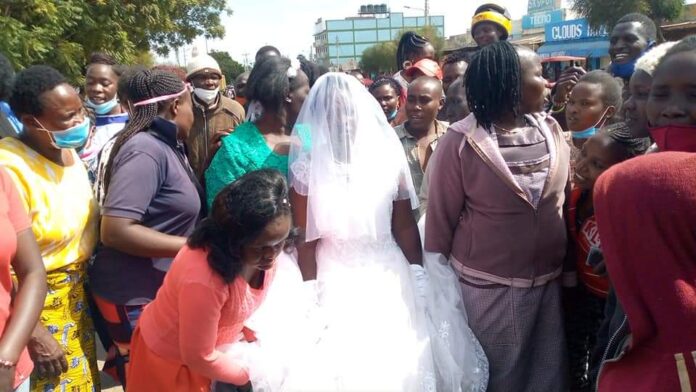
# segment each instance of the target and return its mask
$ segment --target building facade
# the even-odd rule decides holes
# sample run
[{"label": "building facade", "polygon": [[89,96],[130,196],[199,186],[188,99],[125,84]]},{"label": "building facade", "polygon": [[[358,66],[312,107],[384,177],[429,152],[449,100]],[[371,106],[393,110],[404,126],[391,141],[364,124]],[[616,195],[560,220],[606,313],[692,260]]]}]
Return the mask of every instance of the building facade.
[{"label": "building facade", "polygon": [[444,16],[429,16],[429,24],[424,16],[414,17],[408,17],[399,12],[387,12],[382,14],[346,18],[341,20],[318,20],[315,25],[314,57],[317,62],[335,69],[340,68],[346,70],[359,63],[362,53],[368,48],[379,43],[396,40],[402,32],[430,25],[437,29],[440,35],[444,37]]}]

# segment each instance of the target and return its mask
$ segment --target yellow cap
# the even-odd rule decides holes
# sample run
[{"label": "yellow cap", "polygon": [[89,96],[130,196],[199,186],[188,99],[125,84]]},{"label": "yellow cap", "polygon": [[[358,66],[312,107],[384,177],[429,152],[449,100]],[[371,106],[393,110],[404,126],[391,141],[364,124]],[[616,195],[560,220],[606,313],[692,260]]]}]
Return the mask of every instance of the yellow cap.
[{"label": "yellow cap", "polygon": [[475,15],[472,20],[472,35],[475,27],[478,23],[485,22],[490,22],[498,25],[504,29],[506,33],[506,39],[512,32],[512,25],[511,20],[507,18],[499,13],[491,11],[485,11]]}]

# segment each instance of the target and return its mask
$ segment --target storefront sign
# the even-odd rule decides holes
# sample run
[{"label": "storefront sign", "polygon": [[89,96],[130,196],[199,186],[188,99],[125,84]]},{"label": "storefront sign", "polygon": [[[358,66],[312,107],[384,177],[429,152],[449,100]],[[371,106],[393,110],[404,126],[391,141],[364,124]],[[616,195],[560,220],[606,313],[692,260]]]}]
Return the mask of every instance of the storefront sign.
[{"label": "storefront sign", "polygon": [[524,15],[522,19],[522,26],[523,30],[533,29],[538,28],[542,28],[550,23],[554,23],[563,21],[565,14],[565,10],[561,9],[557,9],[555,10],[545,11],[532,14]]},{"label": "storefront sign", "polygon": [[595,30],[590,28],[589,25],[585,19],[575,19],[577,20],[563,21],[546,25],[545,30],[545,38],[546,42],[561,41],[587,39],[593,38],[608,37],[608,33],[605,27]]},{"label": "storefront sign", "polygon": [[560,8],[560,0],[528,0],[528,8],[527,13],[531,15],[532,14],[543,11],[548,11]]}]

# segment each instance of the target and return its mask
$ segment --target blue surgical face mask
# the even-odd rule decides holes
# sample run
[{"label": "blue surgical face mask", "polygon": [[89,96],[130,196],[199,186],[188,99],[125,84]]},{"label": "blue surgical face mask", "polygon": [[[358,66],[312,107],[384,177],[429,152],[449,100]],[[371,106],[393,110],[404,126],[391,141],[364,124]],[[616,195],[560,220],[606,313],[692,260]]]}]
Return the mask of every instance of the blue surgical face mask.
[{"label": "blue surgical face mask", "polygon": [[37,121],[43,128],[42,130],[48,133],[51,138],[54,147],[61,149],[75,149],[81,147],[86,143],[89,136],[90,126],[90,121],[89,117],[85,116],[84,121],[81,123],[65,130],[59,131],[50,131],[44,127],[41,123]]},{"label": "blue surgical face mask", "polygon": [[387,116],[388,121],[393,121],[396,117],[398,113],[398,108],[391,113]]},{"label": "blue surgical face mask", "polygon": [[608,107],[602,115],[599,121],[593,126],[584,130],[580,131],[571,131],[571,135],[573,139],[588,139],[596,134],[603,125],[606,120],[605,117],[608,111],[612,107]]},{"label": "blue surgical face mask", "polygon": [[612,63],[610,67],[611,73],[615,76],[620,77],[626,79],[630,78],[633,74],[635,70],[637,59],[625,64],[620,64]]},{"label": "blue surgical face mask", "polygon": [[113,96],[115,97],[111,100],[100,104],[95,104],[89,99],[87,100],[86,105],[94,110],[96,114],[101,115],[105,115],[109,113],[118,105],[119,101],[117,96]]}]

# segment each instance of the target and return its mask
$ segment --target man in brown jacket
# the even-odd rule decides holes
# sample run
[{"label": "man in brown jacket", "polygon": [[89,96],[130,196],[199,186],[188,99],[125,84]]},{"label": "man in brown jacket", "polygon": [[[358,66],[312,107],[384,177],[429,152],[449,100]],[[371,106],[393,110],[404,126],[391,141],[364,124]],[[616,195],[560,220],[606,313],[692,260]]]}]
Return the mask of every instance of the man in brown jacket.
[{"label": "man in brown jacket", "polygon": [[244,108],[237,102],[224,96],[220,91],[220,84],[223,76],[217,61],[206,53],[192,58],[187,67],[187,81],[193,85],[193,101],[194,123],[186,143],[189,161],[196,175],[200,180],[220,144],[221,138],[233,131],[236,126],[244,121],[245,115]]}]

